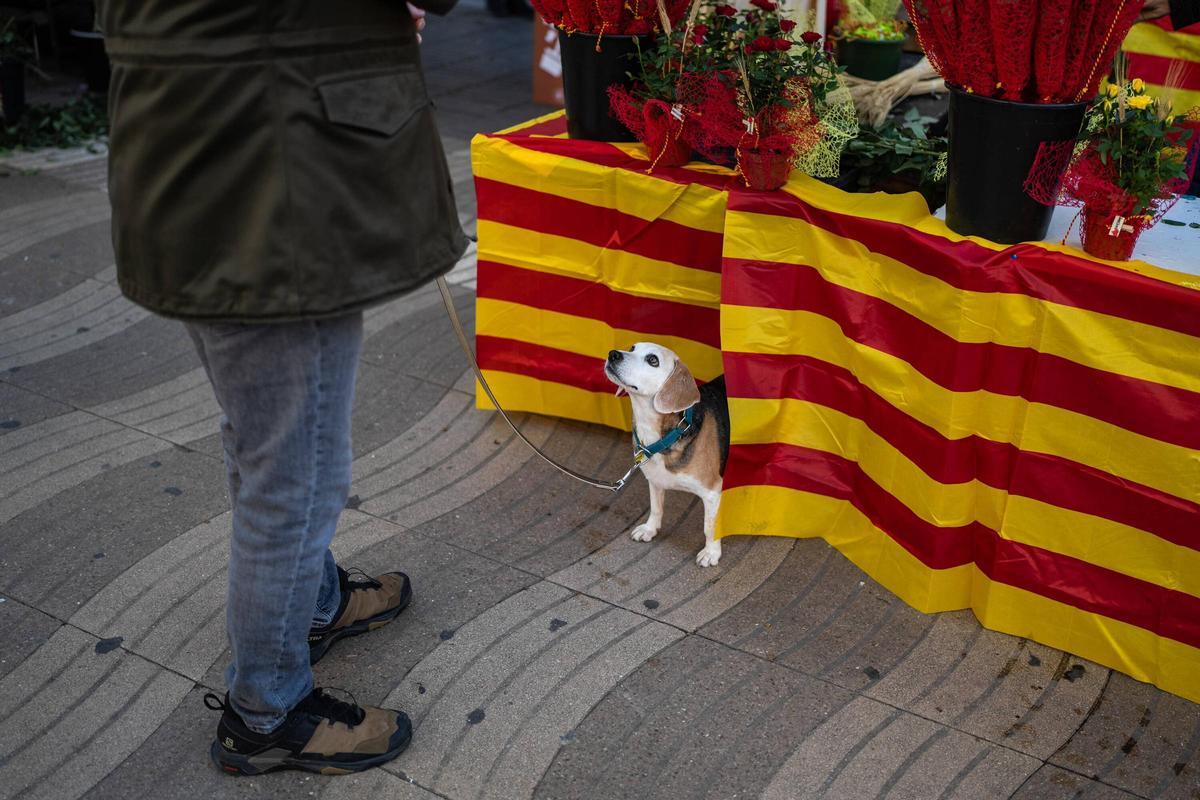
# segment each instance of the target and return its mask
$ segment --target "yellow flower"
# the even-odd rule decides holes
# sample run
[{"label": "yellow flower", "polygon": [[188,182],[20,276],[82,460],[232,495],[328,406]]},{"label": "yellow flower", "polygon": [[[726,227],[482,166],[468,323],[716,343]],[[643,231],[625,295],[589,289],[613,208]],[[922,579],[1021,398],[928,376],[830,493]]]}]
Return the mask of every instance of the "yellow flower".
[{"label": "yellow flower", "polygon": [[1143,110],[1149,107],[1153,101],[1151,97],[1144,95],[1136,95],[1128,99],[1128,105],[1133,108],[1139,110]]},{"label": "yellow flower", "polygon": [[1143,92],[1145,88],[1145,84],[1143,80],[1139,78],[1135,78],[1132,82],[1131,86],[1134,91],[1139,93]]},{"label": "yellow flower", "polygon": [[1114,84],[1108,84],[1108,93],[1109,97],[1116,98],[1120,91],[1118,87]]},{"label": "yellow flower", "polygon": [[1112,110],[1112,104],[1111,100],[1105,99],[1103,102],[1103,107],[1105,112],[1108,112]]}]

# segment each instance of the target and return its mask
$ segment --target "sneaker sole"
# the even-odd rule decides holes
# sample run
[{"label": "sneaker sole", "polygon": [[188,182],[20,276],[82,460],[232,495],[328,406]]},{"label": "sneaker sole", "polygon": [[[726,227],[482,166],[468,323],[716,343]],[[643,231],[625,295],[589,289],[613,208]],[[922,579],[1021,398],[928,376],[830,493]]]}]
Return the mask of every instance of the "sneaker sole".
[{"label": "sneaker sole", "polygon": [[373,617],[359,621],[333,632],[325,639],[318,643],[310,645],[310,665],[314,665],[323,658],[332,646],[342,639],[360,635],[380,628],[388,624],[407,608],[411,602],[413,595],[410,580],[405,585],[406,590],[402,595],[398,606]]},{"label": "sneaker sole", "polygon": [[296,758],[288,751],[280,749],[270,750],[251,756],[242,756],[228,753],[215,739],[210,748],[210,756],[214,764],[224,773],[237,776],[253,776],[281,770],[295,770],[327,775],[345,775],[364,771],[391,761],[405,751],[411,742],[412,734],[392,751],[351,762],[338,762]]}]

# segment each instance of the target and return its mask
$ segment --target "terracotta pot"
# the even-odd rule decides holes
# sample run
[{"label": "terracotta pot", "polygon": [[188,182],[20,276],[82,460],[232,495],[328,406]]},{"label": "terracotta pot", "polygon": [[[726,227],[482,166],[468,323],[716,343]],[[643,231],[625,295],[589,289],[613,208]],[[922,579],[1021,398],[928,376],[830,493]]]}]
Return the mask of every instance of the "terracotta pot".
[{"label": "terracotta pot", "polygon": [[1112,213],[1090,213],[1088,209],[1084,208],[1081,219],[1081,232],[1084,251],[1092,255],[1106,260],[1125,261],[1130,259],[1140,231],[1121,231],[1115,236],[1108,234],[1113,220]]},{"label": "terracotta pot", "polygon": [[778,189],[786,184],[792,170],[792,164],[786,155],[776,152],[747,149],[738,149],[738,162],[747,186],[752,189],[760,191],[770,191]]}]

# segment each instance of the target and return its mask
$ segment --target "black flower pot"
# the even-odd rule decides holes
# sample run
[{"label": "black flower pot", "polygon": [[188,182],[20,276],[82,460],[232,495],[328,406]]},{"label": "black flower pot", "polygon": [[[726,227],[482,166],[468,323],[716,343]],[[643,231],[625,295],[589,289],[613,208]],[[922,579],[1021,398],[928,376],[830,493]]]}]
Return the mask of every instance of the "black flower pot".
[{"label": "black flower pot", "polygon": [[26,107],[25,62],[18,60],[6,60],[0,59],[0,96],[2,116],[6,125],[15,125],[23,114]]},{"label": "black flower pot", "polygon": [[974,235],[1004,244],[1042,240],[1046,235],[1053,209],[1029,197],[1023,187],[1042,143],[1073,140],[1077,137],[1088,103],[1058,104],[1032,104],[986,98],[950,86],[946,209],[946,222],[951,229],[962,235]]},{"label": "black flower pot", "polygon": [[559,34],[568,135],[574,139],[629,142],[637,140],[633,134],[610,113],[608,87],[614,85],[629,86],[633,81],[628,75],[639,71],[638,51],[650,45],[651,36],[609,35],[600,36],[576,32],[568,33],[559,28]]},{"label": "black flower pot", "polygon": [[853,38],[848,38],[841,41],[838,46],[838,63],[845,67],[848,74],[868,80],[879,81],[884,80],[894,75],[899,71],[903,40],[891,41],[883,41]]}]

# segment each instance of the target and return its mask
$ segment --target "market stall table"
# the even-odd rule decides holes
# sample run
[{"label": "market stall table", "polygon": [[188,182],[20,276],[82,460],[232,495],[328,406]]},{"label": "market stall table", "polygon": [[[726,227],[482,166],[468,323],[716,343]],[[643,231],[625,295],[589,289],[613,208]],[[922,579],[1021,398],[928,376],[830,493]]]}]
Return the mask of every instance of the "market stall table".
[{"label": "market stall table", "polygon": [[[1003,246],[955,235],[929,213],[918,195],[849,194],[800,175],[779,193],[750,193],[724,168],[701,164],[649,173],[641,147],[567,140],[555,115],[503,134],[477,137],[472,150],[479,205],[477,342],[480,365],[505,407],[629,428],[629,411],[600,369],[608,350],[651,339],[676,350],[702,382],[726,374],[733,434],[717,533],[823,538],[906,602],[927,613],[970,607],[983,625],[1076,653],[1196,701],[1200,696],[1200,278],[1138,262],[1114,266],[1057,244]],[[1200,260],[1200,230],[1177,226],[1163,235],[1193,241],[1175,260]],[[1138,252],[1153,248],[1151,230]]]}]

